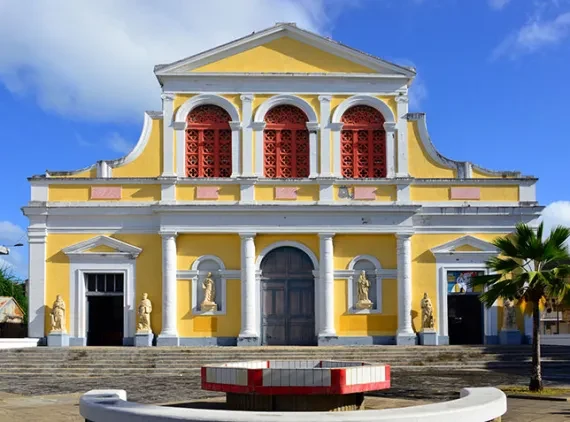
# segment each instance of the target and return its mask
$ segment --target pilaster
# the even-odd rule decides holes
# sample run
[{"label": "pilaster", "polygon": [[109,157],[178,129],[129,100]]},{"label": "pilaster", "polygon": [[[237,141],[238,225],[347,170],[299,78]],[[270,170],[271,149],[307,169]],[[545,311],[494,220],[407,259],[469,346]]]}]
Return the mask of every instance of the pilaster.
[{"label": "pilaster", "polygon": [[162,289],[162,330],[157,341],[157,345],[162,346],[168,346],[179,345],[177,326],[177,286],[176,269],[177,261],[176,232],[161,232],[162,240],[162,272],[163,276]]},{"label": "pilaster", "polygon": [[242,94],[240,98],[242,102],[242,143],[241,141],[242,147],[241,151],[242,153],[242,163],[241,176],[246,177],[255,177],[253,158],[254,145],[257,140],[252,138],[252,121],[253,103],[254,95],[249,93],[247,94]]},{"label": "pilaster", "polygon": [[339,178],[342,177],[341,160],[341,131],[344,123],[330,123],[329,127],[332,134],[333,146],[332,158],[333,166],[333,177]]},{"label": "pilaster", "polygon": [[172,125],[173,119],[173,108],[174,94],[170,93],[165,93],[161,94],[163,110],[163,168],[162,177],[173,177],[177,175],[174,167],[174,130]]},{"label": "pilaster", "polygon": [[259,327],[257,315],[257,299],[255,263],[255,233],[240,233],[241,243],[241,261],[242,265],[241,284],[241,307],[242,311],[241,320],[241,330],[238,339],[238,345],[259,345]]},{"label": "pilaster", "polygon": [[240,155],[241,147],[240,137],[241,127],[241,122],[237,121],[230,121],[229,123],[232,133],[231,139],[232,147],[232,170],[231,177],[236,178],[240,176],[241,172],[241,159]]},{"label": "pilaster", "polygon": [[320,104],[320,172],[320,177],[333,177],[333,174],[331,170],[332,156],[335,155],[339,155],[340,151],[335,150],[333,154],[331,154],[331,141],[330,136],[331,132],[329,127],[331,107],[331,95],[322,95],[318,97]]},{"label": "pilaster", "polygon": [[[253,140],[252,145],[255,145],[255,168],[251,171],[253,172],[249,177],[253,176],[264,177],[264,169],[263,160],[264,156],[263,143],[263,131],[266,125],[266,122],[253,122],[251,125],[253,132]],[[253,158],[250,159],[253,160]]]},{"label": "pilaster", "polygon": [[43,339],[45,336],[46,280],[46,248],[47,232],[45,228],[34,229],[28,229],[29,257],[28,304],[28,337]]},{"label": "pilaster", "polygon": [[395,145],[395,138],[396,124],[385,122],[384,126],[386,141],[386,157],[387,171],[386,178],[393,178],[395,175],[396,158]]},{"label": "pilaster", "polygon": [[396,151],[397,155],[396,164],[396,177],[409,177],[408,162],[408,133],[407,118],[409,98],[407,89],[400,91],[398,96],[396,97],[397,109],[397,147]]},{"label": "pilaster", "polygon": [[321,289],[318,290],[322,296],[321,302],[323,306],[322,318],[320,330],[318,335],[319,339],[319,344],[326,344],[337,338],[334,323],[334,256],[333,241],[334,233],[319,233],[320,243],[320,275]]},{"label": "pilaster", "polygon": [[307,122],[307,128],[309,132],[309,157],[310,171],[309,178],[316,178],[318,175],[318,154],[317,156],[318,151],[317,134],[318,134],[319,126],[318,122]]},{"label": "pilaster", "polygon": [[417,338],[412,326],[412,319],[411,315],[412,309],[412,275],[411,238],[412,234],[397,234],[397,246],[398,266],[397,270],[398,294],[398,330],[396,340],[398,345],[412,345],[416,344]]}]

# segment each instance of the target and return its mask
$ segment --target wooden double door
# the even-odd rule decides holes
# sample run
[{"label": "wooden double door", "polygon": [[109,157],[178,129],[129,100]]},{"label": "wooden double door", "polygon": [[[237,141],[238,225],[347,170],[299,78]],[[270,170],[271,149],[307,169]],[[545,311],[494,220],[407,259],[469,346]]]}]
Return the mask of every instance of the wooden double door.
[{"label": "wooden double door", "polygon": [[293,247],[281,247],[270,252],[261,263],[261,281],[262,289],[261,296],[262,318],[262,345],[316,345],[315,324],[315,289],[313,272],[314,268],[312,262],[305,252]]}]

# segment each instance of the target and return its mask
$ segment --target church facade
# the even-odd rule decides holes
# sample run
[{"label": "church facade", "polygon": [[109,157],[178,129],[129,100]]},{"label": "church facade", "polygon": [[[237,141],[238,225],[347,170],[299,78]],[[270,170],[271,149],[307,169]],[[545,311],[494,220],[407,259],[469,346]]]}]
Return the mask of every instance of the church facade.
[{"label": "church facade", "polygon": [[[408,112],[408,90],[416,74],[414,69],[393,64],[284,22],[259,32],[177,62],[154,67],[162,92],[162,110],[146,112],[140,140],[126,157],[75,171],[51,171],[30,178],[31,200],[23,209],[29,220],[29,337],[46,338],[51,330],[52,304],[58,294],[65,303],[64,323],[70,345],[134,345],[141,299],[147,293],[146,317],[159,345],[312,345],[416,344],[422,327],[423,298],[429,297],[437,344],[491,344],[499,341],[503,318],[501,305],[485,309],[469,287],[468,278],[486,272],[485,261],[497,252],[490,242],[496,237],[511,232],[517,222],[535,224],[543,208],[536,201],[536,178],[513,171],[492,171],[468,162],[454,161],[438,153],[428,134],[425,114]],[[530,327],[519,311],[516,326],[523,337]]]}]

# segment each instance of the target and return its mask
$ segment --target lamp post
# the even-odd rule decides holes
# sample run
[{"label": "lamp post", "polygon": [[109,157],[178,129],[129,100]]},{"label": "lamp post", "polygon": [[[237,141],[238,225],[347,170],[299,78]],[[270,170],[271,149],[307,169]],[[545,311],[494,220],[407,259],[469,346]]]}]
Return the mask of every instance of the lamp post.
[{"label": "lamp post", "polygon": [[[8,255],[10,254],[10,250],[9,247],[0,245],[0,255]],[[9,246],[12,247],[20,247],[24,245],[21,243],[16,243],[16,244]]]}]

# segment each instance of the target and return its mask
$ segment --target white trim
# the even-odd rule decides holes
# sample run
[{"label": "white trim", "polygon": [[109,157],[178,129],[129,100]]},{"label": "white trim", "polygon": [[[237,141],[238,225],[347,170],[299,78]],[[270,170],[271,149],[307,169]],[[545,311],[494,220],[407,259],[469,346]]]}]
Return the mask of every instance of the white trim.
[{"label": "white trim", "polygon": [[36,338],[43,338],[45,335],[46,290],[46,248],[47,230],[45,229],[46,217],[35,218],[30,218],[30,226],[28,229],[28,243],[29,257],[28,270],[29,278],[27,287],[28,293],[28,336]]},{"label": "white trim", "polygon": [[332,159],[331,142],[331,133],[329,123],[330,123],[331,103],[332,95],[319,95],[318,98],[320,105],[320,162],[319,177],[334,177],[331,166]]},{"label": "white trim", "polygon": [[[348,313],[353,314],[381,314],[382,312],[383,297],[382,293],[383,281],[383,272],[381,264],[376,257],[369,255],[358,255],[351,260],[348,266],[349,274],[347,278],[347,301],[346,308]],[[359,261],[368,261],[374,266],[374,270],[376,293],[376,300],[377,302],[374,309],[365,309],[361,310],[355,308],[354,290],[355,288],[354,284],[359,276],[359,270],[355,270],[354,267]],[[394,271],[396,278],[397,276],[397,271]],[[335,272],[335,278],[338,273],[339,272]]]},{"label": "white trim", "polygon": [[272,108],[279,105],[292,105],[302,110],[306,115],[308,119],[308,122],[317,122],[317,116],[312,106],[305,100],[295,95],[277,95],[269,98],[258,107],[255,116],[254,121],[258,123],[264,122],[266,113]]},{"label": "white trim", "polygon": [[124,334],[124,338],[134,337],[135,333],[135,307],[134,303],[136,271],[136,259],[126,257],[119,261],[110,262],[105,254],[91,254],[77,257],[71,260],[69,277],[70,283],[70,336],[76,338],[87,339],[87,327],[88,321],[86,287],[85,274],[92,273],[120,273],[124,274],[124,283],[123,302],[124,310],[123,314]]},{"label": "white trim", "polygon": [[249,93],[240,95],[240,98],[242,102],[242,143],[241,158],[242,164],[241,173],[243,177],[252,177],[255,175],[254,164],[253,160],[254,142],[257,142],[257,138],[253,140],[253,132],[252,125],[253,105],[254,95]]},{"label": "white trim", "polygon": [[536,181],[531,181],[533,182],[523,183],[519,184],[519,202],[536,202]]},{"label": "white trim", "polygon": [[33,202],[47,202],[49,199],[48,194],[49,190],[49,186],[46,184],[41,184],[31,183],[30,189],[31,187],[30,200]]},{"label": "white trim", "polygon": [[175,95],[172,93],[163,92],[161,96],[162,100],[163,114],[163,133],[162,140],[163,166],[162,177],[172,177],[176,176],[176,171],[174,159],[175,156],[174,151],[175,147],[173,121],[172,122],[173,112],[173,106]]},{"label": "white trim", "polygon": [[406,117],[408,113],[408,106],[409,100],[407,87],[400,90],[399,94],[396,98],[397,106],[397,113],[396,117],[397,121],[397,155],[395,160],[396,162],[396,177],[409,177],[408,162],[408,123]]},{"label": "white trim", "polygon": [[394,114],[387,104],[379,98],[371,95],[355,95],[346,99],[337,106],[332,116],[331,123],[341,123],[342,115],[350,108],[357,105],[367,105],[379,111],[384,117],[386,123],[396,123]]},{"label": "white trim", "polygon": [[396,162],[397,158],[396,153],[395,136],[396,128],[396,124],[392,123],[384,123],[385,134],[386,144],[386,178],[391,179],[395,177],[397,163]]},{"label": "white trim", "polygon": [[[89,239],[61,249],[63,253],[71,257],[78,256],[114,256],[118,255],[122,256],[124,255],[136,258],[142,251],[142,249],[133,245],[127,243],[107,236],[97,236]],[[115,249],[117,252],[86,252],[89,250],[99,246],[106,246]]]},{"label": "white trim", "polygon": [[231,118],[231,121],[240,121],[240,116],[235,106],[228,100],[220,95],[210,94],[201,94],[192,97],[185,101],[177,110],[174,121],[178,123],[186,123],[187,115],[195,108],[202,105],[215,105],[222,108],[227,111]]},{"label": "white trim", "polygon": [[200,264],[206,261],[215,261],[218,266],[218,270],[222,271],[222,272],[226,270],[223,261],[218,257],[214,255],[205,255],[198,257],[193,263],[191,267],[192,272],[193,271],[198,271],[198,268]]},{"label": "white trim", "polygon": [[258,255],[255,262],[255,267],[256,271],[261,271],[260,267],[263,260],[266,256],[268,254],[275,249],[283,247],[291,247],[296,248],[304,252],[310,258],[313,265],[315,271],[319,271],[319,261],[317,257],[313,251],[307,246],[299,242],[293,241],[278,241],[264,248]]},{"label": "white trim", "polygon": [[321,50],[369,68],[386,76],[391,75],[410,78],[415,77],[415,70],[403,67],[359,51],[312,32],[297,28],[295,24],[279,23],[273,26],[214,48],[166,65],[161,65],[154,71],[158,78],[170,74],[182,73],[193,74],[188,71],[239,53],[282,37],[289,37]]},{"label": "white trim", "polygon": [[[451,254],[456,256],[473,255],[471,254],[492,255],[498,253],[498,249],[491,243],[470,235],[467,235],[430,249],[435,256]],[[470,246],[479,250],[477,251],[456,251],[457,248],[462,246]]]}]

